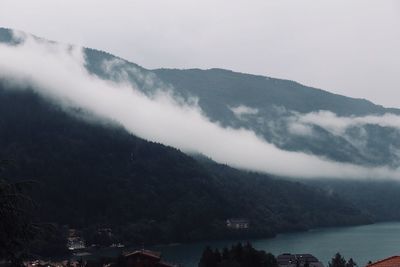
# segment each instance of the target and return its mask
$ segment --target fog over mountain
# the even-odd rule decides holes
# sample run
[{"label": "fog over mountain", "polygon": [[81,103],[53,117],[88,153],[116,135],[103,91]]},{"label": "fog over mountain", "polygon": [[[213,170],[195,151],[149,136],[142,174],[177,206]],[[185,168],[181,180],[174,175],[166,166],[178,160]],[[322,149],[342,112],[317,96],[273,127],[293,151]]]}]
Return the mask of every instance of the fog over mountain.
[{"label": "fog over mountain", "polygon": [[[54,43],[23,33],[0,29],[0,80],[16,87],[32,86],[37,93],[63,107],[66,111],[91,121],[110,122],[121,125],[130,132],[142,138],[178,148],[188,153],[201,153],[220,163],[225,163],[234,167],[258,171],[283,176],[303,178],[355,178],[398,179],[400,175],[399,164],[400,150],[399,137],[399,111],[376,106],[367,101],[352,99],[334,95],[336,101],[323,103],[332,95],[320,90],[306,88],[292,82],[257,76],[238,74],[224,70],[211,70],[203,72],[199,70],[158,70],[150,71],[105,53],[70,45]],[[268,101],[259,97],[259,103],[235,96],[238,90],[246,96],[258,89],[259,79],[269,84],[263,93],[279,92],[279,98]],[[375,150],[383,150],[381,157],[375,158],[367,154],[373,151],[376,138],[371,135],[375,132],[385,131],[389,139]],[[224,81],[230,81],[241,80],[231,92],[236,101],[219,101],[218,96],[224,97]],[[201,86],[211,81],[221,85],[213,88]],[[207,74],[224,76],[223,81],[211,78]],[[295,95],[302,94],[308,100],[304,101]]]},{"label": "fog over mountain", "polygon": [[106,51],[149,68],[221,68],[294,80],[299,82],[343,95],[367,99],[389,107],[400,107],[399,81],[400,57],[400,2],[396,0],[346,0],[324,1],[303,0],[299,1],[285,0],[276,1],[254,0],[250,1],[210,0],[179,0],[159,1],[137,0],[100,0],[70,1],[38,0],[34,1],[18,0],[1,0],[0,26],[23,30],[49,39],[91,47]]}]

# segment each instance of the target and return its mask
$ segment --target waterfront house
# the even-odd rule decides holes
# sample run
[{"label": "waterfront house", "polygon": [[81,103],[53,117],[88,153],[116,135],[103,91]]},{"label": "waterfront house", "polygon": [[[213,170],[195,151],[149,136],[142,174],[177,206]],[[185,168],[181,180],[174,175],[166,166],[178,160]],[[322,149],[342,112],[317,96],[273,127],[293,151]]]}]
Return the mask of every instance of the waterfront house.
[{"label": "waterfront house", "polygon": [[301,267],[305,266],[306,262],[311,267],[324,267],[324,265],[314,256],[310,254],[295,254],[286,253],[279,255],[277,258],[278,266],[281,267],[297,267],[297,266]]},{"label": "waterfront house", "polygon": [[248,219],[240,218],[230,218],[232,219],[227,219],[226,224],[228,228],[233,229],[248,229],[250,224]]},{"label": "waterfront house", "polygon": [[156,252],[142,249],[143,250],[138,250],[124,255],[124,263],[125,261],[124,267],[175,267],[177,266],[162,261],[161,258],[161,253]]},{"label": "waterfront house", "polygon": [[384,259],[378,261],[373,263],[369,263],[366,267],[400,267],[400,256],[394,256]]},{"label": "waterfront house", "polygon": [[84,239],[80,236],[79,232],[75,229],[69,229],[68,233],[67,242],[67,248],[70,250],[75,250],[82,249],[86,248]]}]

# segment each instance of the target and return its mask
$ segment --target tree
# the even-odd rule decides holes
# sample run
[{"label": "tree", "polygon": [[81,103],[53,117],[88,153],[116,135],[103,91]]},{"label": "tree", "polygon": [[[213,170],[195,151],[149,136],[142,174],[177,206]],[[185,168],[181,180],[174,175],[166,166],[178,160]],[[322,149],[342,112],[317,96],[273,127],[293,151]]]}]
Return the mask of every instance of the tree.
[{"label": "tree", "polygon": [[261,265],[264,267],[277,267],[278,265],[277,260],[274,255],[270,253],[266,253],[263,251],[261,251],[262,255]]},{"label": "tree", "polygon": [[[24,182],[10,183],[4,178],[0,177],[0,257],[9,261],[12,266],[22,266],[22,258],[27,252],[29,243],[34,237],[37,232],[37,226],[32,221],[33,213],[32,215],[33,201],[24,192],[24,188],[26,188],[30,182]],[[2,160],[0,163],[0,173],[9,162]]]},{"label": "tree", "polygon": [[226,248],[223,249],[222,256],[218,249],[213,252],[210,247],[206,247],[200,260],[199,267],[278,267],[277,262],[275,257],[271,253],[267,253],[264,251],[259,251],[253,248],[250,243],[245,244],[244,246],[240,243],[232,246],[230,250]]},{"label": "tree", "polygon": [[328,263],[329,267],[346,267],[346,260],[342,257],[340,253],[336,253],[334,257],[335,258],[332,258],[331,262]]},{"label": "tree", "polygon": [[201,259],[198,266],[201,267],[216,267],[217,265],[217,260],[214,253],[210,247],[208,245],[203,252]]},{"label": "tree", "polygon": [[354,261],[351,257],[347,263],[346,262],[346,267],[353,267],[357,266],[357,263],[355,262]]},{"label": "tree", "polygon": [[225,247],[222,252],[222,261],[226,261],[229,260],[229,252],[228,248]]},{"label": "tree", "polygon": [[215,249],[214,254],[214,259],[217,263],[221,262],[222,257],[221,254],[218,249]]}]

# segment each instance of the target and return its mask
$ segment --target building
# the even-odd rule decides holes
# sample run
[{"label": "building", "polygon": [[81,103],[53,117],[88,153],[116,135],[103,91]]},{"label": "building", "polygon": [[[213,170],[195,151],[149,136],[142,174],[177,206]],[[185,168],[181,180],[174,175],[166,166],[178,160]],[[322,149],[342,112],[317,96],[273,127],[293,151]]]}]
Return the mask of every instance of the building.
[{"label": "building", "polygon": [[373,263],[369,263],[366,267],[400,267],[400,256],[393,256]]},{"label": "building", "polygon": [[67,240],[67,248],[70,250],[77,250],[86,248],[84,240],[81,239],[77,237],[69,237]]},{"label": "building", "polygon": [[250,224],[249,220],[241,218],[230,218],[232,219],[228,219],[226,222],[227,227],[231,229],[248,229]]},{"label": "building", "polygon": [[69,261],[67,260],[59,262],[55,262],[38,260],[35,260],[31,261],[27,261],[23,263],[23,266],[28,267],[82,267],[86,265],[86,262],[74,261]]},{"label": "building", "polygon": [[295,267],[299,266],[300,267],[304,267],[307,262],[310,267],[324,267],[324,265],[314,256],[310,254],[295,254],[286,253],[279,255],[277,258],[278,266],[281,267]]},{"label": "building", "polygon": [[67,248],[70,250],[77,250],[86,248],[84,239],[80,236],[79,231],[78,231],[75,229],[69,229],[68,233],[67,242]]},{"label": "building", "polygon": [[132,252],[124,255],[124,266],[127,267],[175,267],[177,266],[162,261],[161,259],[161,255],[160,253],[147,250],[139,250]]}]

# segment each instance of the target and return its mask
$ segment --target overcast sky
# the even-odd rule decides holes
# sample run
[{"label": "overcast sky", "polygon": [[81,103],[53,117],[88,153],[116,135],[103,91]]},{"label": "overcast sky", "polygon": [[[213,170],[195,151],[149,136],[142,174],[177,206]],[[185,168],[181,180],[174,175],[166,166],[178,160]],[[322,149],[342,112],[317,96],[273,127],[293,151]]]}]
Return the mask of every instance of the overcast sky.
[{"label": "overcast sky", "polygon": [[349,96],[365,98],[386,106],[400,107],[400,0],[329,0],[248,0],[244,1],[228,0],[125,0],[25,0],[0,0],[0,26],[23,30],[48,39],[105,50],[148,68],[203,68],[220,67],[238,71],[294,80],[302,83]]}]

